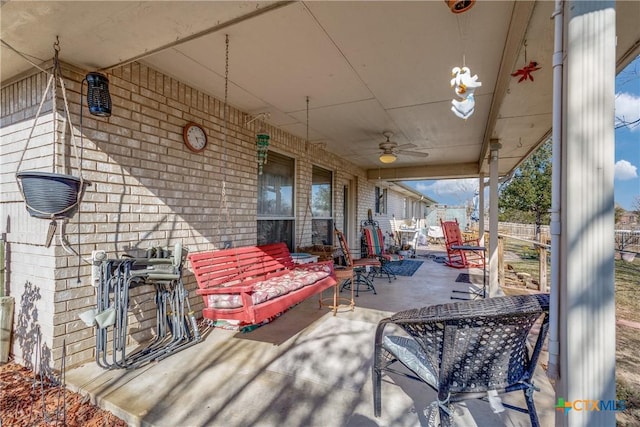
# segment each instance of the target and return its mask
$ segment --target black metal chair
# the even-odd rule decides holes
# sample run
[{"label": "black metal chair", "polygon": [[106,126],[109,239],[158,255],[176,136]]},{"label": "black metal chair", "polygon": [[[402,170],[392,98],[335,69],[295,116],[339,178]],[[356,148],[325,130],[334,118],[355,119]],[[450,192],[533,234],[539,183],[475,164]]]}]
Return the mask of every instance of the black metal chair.
[{"label": "black metal chair", "polygon": [[341,285],[340,292],[344,289],[351,289],[351,286],[355,286],[356,297],[359,296],[361,285],[364,287],[363,291],[371,291],[375,294],[377,294],[372,281],[373,272],[380,268],[381,264],[377,259],[371,258],[367,258],[353,259],[344,234],[336,228],[334,228],[334,232],[339,243],[340,247],[340,251],[344,257],[345,262],[348,267],[353,267],[353,271],[355,276],[354,280],[347,280]]},{"label": "black metal chair", "polygon": [[[489,298],[484,300],[443,304],[400,312],[379,322],[375,337],[373,376],[374,414],[379,417],[381,412],[381,379],[384,372],[392,372],[424,382],[438,392],[438,409],[441,425],[450,426],[452,403],[470,399],[489,397],[492,404],[492,395],[522,390],[527,404],[527,409],[505,404],[502,406],[529,414],[532,426],[537,427],[539,423],[533,399],[534,386],[532,380],[540,352],[548,330],[549,316],[549,294],[538,294]],[[529,351],[527,341],[534,325],[542,316],[542,323],[533,349]],[[406,335],[390,335],[384,332],[388,325],[395,325],[405,331]],[[405,366],[411,373],[395,369],[396,362]]]}]

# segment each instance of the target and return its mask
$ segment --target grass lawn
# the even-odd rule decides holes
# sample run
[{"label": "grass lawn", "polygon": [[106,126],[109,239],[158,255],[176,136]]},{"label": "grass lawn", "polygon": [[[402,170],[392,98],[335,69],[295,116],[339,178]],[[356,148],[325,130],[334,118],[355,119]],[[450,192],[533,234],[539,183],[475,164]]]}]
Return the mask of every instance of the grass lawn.
[{"label": "grass lawn", "polygon": [[[617,425],[623,427],[640,426],[640,350],[640,329],[630,326],[618,324],[616,328],[616,367],[617,399],[626,401],[627,410],[617,413]],[[620,260],[615,260],[616,314],[616,319],[634,322],[640,324],[640,256],[636,256],[634,262],[627,262]],[[527,280],[530,288],[536,288],[539,265],[535,250],[528,244],[514,240],[506,239],[504,243],[505,263],[505,278],[507,287],[525,287],[523,281],[517,278],[516,273],[528,273],[532,278]]]},{"label": "grass lawn", "polygon": [[[617,325],[616,330],[616,378],[618,399],[625,399],[629,409],[617,415],[618,426],[640,426],[640,351],[640,329],[622,325]],[[631,263],[616,259],[615,281],[616,289],[616,318],[640,323],[640,257],[636,256],[635,260]]]}]

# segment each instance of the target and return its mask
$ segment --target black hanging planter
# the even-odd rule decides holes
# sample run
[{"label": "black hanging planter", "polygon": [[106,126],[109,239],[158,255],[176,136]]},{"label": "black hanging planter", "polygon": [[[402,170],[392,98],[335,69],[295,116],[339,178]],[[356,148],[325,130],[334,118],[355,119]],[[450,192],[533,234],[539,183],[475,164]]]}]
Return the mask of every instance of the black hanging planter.
[{"label": "black hanging planter", "polygon": [[56,219],[71,218],[78,209],[85,189],[91,183],[76,176],[36,171],[22,171],[15,174],[29,214],[33,217],[45,219]]}]

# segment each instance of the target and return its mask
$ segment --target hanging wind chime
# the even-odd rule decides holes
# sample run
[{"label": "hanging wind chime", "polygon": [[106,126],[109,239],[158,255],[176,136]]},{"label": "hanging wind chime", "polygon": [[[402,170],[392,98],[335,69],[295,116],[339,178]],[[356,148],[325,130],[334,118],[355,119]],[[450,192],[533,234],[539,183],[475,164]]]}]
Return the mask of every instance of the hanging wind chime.
[{"label": "hanging wind chime", "polygon": [[266,128],[265,124],[263,120],[270,117],[269,113],[262,112],[264,113],[260,113],[253,118],[249,120],[244,124],[247,126],[256,120],[261,119],[261,123],[260,128],[256,135],[256,146],[258,169],[258,174],[261,175],[263,174],[263,167],[267,162],[269,143],[270,145],[270,136]]},{"label": "hanging wind chime", "polygon": [[267,162],[268,151],[270,139],[270,135],[266,131],[262,125],[261,130],[257,133],[256,138],[257,159],[258,165],[258,174],[261,175],[263,174],[263,167]]}]

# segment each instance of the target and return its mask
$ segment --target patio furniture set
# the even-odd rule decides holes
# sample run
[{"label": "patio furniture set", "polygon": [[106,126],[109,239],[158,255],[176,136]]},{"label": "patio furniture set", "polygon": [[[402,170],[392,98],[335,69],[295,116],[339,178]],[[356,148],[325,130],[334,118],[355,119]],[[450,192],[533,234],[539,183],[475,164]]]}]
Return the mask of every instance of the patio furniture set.
[{"label": "patio furniture set", "polygon": [[[374,413],[380,417],[382,405],[383,376],[401,375],[421,382],[438,392],[437,399],[431,406],[431,414],[445,426],[451,425],[455,411],[453,404],[468,399],[485,399],[496,414],[508,408],[528,413],[533,427],[539,425],[533,397],[536,388],[532,380],[549,325],[549,294],[536,294],[495,298],[436,305],[399,312],[380,321],[377,326],[373,346],[372,374]],[[319,305],[329,307],[336,314],[341,299],[338,294],[340,282],[349,283],[352,291],[349,307],[354,308],[353,289],[358,290],[359,283],[371,283],[365,268],[383,269],[382,256],[353,260],[343,233],[336,229],[335,234],[345,257],[346,266],[334,266],[332,261],[296,263],[285,243],[243,247],[188,254],[198,286],[197,292],[204,299],[203,317],[212,321],[224,320],[238,326],[255,325],[269,321],[299,302],[320,292]],[[136,367],[149,360],[158,360],[201,340],[195,320],[190,320],[190,308],[184,305],[188,298],[182,286],[180,249],[164,258],[106,260],[102,263],[98,302],[99,308],[107,309],[112,295],[122,303],[114,324],[98,325],[97,364],[106,368]],[[126,314],[128,287],[143,284],[155,283],[159,310],[157,336],[149,346],[130,355],[125,354]],[[524,392],[526,408],[516,407],[502,402],[500,395],[519,390]],[[113,362],[106,361],[108,327],[113,327]],[[535,324],[540,325],[533,348],[529,349],[529,339],[535,335]],[[322,291],[334,287],[332,298],[322,298]]]}]

